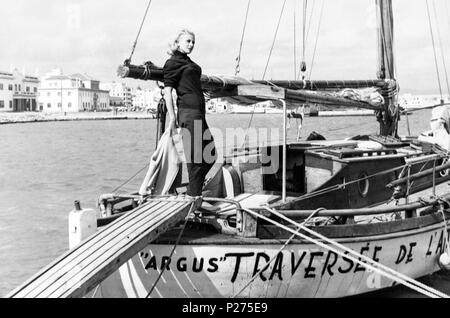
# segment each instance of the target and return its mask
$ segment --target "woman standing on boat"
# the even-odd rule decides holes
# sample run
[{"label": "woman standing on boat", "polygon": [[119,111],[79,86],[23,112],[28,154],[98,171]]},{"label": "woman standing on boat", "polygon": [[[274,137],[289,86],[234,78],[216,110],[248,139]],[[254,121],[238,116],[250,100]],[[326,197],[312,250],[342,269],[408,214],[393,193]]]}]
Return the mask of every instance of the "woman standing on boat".
[{"label": "woman standing on boat", "polygon": [[[213,139],[210,132],[205,118],[206,108],[201,82],[202,69],[187,56],[193,51],[195,44],[195,33],[185,29],[180,31],[174,41],[170,45],[169,55],[171,55],[170,59],[165,63],[164,70],[165,97],[169,118],[169,128],[172,134],[176,134],[177,122],[181,130],[189,177],[189,183],[187,189],[187,195],[194,196],[201,196],[206,175],[213,165],[216,159],[216,152]],[[177,94],[177,102],[178,112],[175,117],[175,102],[172,94],[174,89]]]}]

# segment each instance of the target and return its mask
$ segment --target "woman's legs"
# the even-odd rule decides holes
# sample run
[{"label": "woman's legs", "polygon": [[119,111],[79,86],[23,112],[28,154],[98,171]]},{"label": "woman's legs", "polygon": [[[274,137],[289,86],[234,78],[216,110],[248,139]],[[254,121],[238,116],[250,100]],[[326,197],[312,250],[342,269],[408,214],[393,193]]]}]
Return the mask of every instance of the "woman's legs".
[{"label": "woman's legs", "polygon": [[187,194],[191,196],[201,196],[204,182],[207,174],[214,164],[217,157],[214,141],[209,131],[204,115],[197,111],[185,110],[181,110],[179,113],[179,124],[182,129],[183,145],[185,153],[189,178],[189,183],[187,189]]}]

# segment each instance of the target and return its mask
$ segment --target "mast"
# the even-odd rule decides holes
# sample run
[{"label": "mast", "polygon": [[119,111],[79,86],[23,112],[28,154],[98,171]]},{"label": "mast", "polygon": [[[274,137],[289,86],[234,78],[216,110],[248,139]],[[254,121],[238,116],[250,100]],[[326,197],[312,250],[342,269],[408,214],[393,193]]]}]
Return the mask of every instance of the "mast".
[{"label": "mast", "polygon": [[397,102],[397,86],[395,70],[394,47],[394,23],[392,5],[392,0],[376,0],[378,26],[377,30],[378,34],[378,79],[385,80],[390,88],[382,94],[385,100],[384,110],[377,112],[377,119],[380,124],[380,135],[397,137],[398,128],[399,112]]}]

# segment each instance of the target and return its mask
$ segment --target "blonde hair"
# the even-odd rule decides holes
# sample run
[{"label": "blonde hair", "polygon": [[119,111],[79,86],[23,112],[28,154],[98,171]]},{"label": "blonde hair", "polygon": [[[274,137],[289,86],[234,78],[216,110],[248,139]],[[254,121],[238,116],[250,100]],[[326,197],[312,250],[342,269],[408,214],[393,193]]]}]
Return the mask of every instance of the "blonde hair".
[{"label": "blonde hair", "polygon": [[169,55],[173,55],[178,49],[179,47],[178,43],[180,39],[183,35],[192,35],[195,39],[195,33],[186,28],[181,30],[180,30],[174,40],[170,43],[169,44],[169,49],[168,53]]}]

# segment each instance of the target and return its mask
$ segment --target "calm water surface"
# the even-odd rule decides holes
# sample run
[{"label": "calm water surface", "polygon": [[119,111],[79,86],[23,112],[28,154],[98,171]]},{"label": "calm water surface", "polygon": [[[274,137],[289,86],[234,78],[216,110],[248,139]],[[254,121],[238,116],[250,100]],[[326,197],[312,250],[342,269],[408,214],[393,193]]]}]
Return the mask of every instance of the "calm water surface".
[{"label": "calm water surface", "polygon": [[[100,121],[41,123],[10,125],[0,125],[0,296],[4,296],[68,249],[68,216],[75,200],[80,200],[83,207],[94,207],[99,194],[110,193],[147,164],[155,146],[156,120],[128,120],[126,121]],[[321,133],[328,139],[339,139],[362,134],[373,134],[377,132],[378,125],[374,117],[331,117],[329,118],[306,118],[303,130],[303,138],[313,131]],[[225,131],[226,128],[247,128],[251,115],[209,115],[208,120],[211,127]],[[413,136],[427,129],[431,111],[421,111],[409,117]],[[254,115],[252,127],[282,127],[282,115]],[[121,190],[125,192],[136,191],[145,175],[145,170]],[[293,128],[289,130],[289,139],[294,139],[296,135],[295,120],[292,124]],[[400,125],[400,134],[405,135],[407,131],[404,118]],[[401,289],[391,296],[410,295],[409,291]],[[438,277],[435,281],[446,281],[446,287],[450,285],[448,277]],[[218,147],[221,142],[217,140]]]}]

